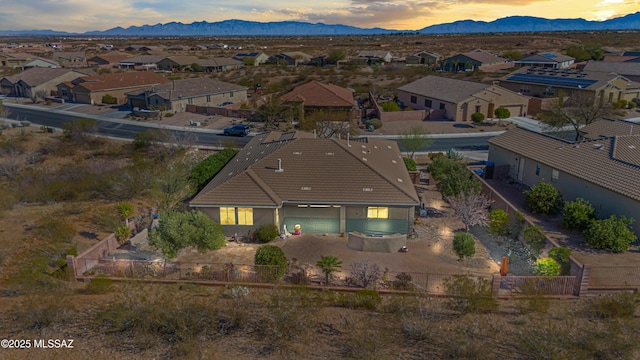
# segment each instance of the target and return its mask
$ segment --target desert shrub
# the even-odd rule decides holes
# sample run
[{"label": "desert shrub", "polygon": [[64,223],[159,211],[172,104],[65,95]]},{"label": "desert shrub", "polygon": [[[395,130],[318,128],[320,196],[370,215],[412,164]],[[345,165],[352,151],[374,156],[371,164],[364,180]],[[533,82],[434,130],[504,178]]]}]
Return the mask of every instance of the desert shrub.
[{"label": "desert shrub", "polygon": [[561,271],[561,266],[557,261],[552,258],[543,258],[536,260],[534,267],[534,271],[537,275],[542,276],[556,276],[560,275]]},{"label": "desert shrub", "polygon": [[523,229],[525,222],[525,218],[524,216],[521,212],[517,211],[510,217],[509,226],[509,231],[512,237],[517,239],[519,235]]},{"label": "desert shrub", "polygon": [[594,301],[593,305],[593,309],[597,317],[604,318],[634,318],[636,308],[638,305],[638,297],[635,293],[629,292],[621,292],[621,293],[606,295]]},{"label": "desert shrub", "polygon": [[379,291],[368,289],[360,289],[355,294],[355,300],[354,304],[356,308],[362,308],[370,310],[375,310],[382,301],[382,299],[378,292]]},{"label": "desert shrub", "polygon": [[110,292],[113,288],[113,282],[110,278],[103,276],[98,276],[93,278],[92,278],[85,288],[85,291],[90,294],[104,294]]},{"label": "desert shrub", "polygon": [[189,175],[189,180],[197,190],[201,190],[236,154],[238,150],[230,149],[224,149],[217,153],[208,157],[193,167]]},{"label": "desert shrub", "polygon": [[41,295],[33,295],[25,297],[14,306],[11,311],[12,315],[12,319],[11,324],[18,329],[39,330],[47,328],[51,328],[64,327],[73,315],[74,309],[71,302],[67,301],[58,294],[45,294]]},{"label": "desert shrub", "polygon": [[62,217],[52,216],[46,216],[46,217],[39,219],[36,223],[35,233],[40,237],[51,241],[52,242],[63,242],[67,243],[72,242],[76,234],[75,229],[71,223]]},{"label": "desert shrub", "polygon": [[[456,158],[452,158],[448,156],[435,156],[429,165],[428,170],[432,176],[438,183],[438,187],[444,197],[455,197],[462,193],[468,194],[475,191],[479,193],[481,189],[481,182],[469,172],[465,164],[461,162]],[[457,155],[451,154],[455,157]]]},{"label": "desert shrub", "polygon": [[408,171],[417,171],[417,164],[415,160],[411,158],[407,157],[403,157],[404,162],[406,167]]},{"label": "desert shrub", "polygon": [[459,260],[461,260],[465,257],[473,257],[475,253],[475,241],[473,235],[469,233],[463,232],[458,232],[454,234],[453,247],[454,250],[459,257]]},{"label": "desert shrub", "polygon": [[567,248],[561,247],[552,247],[548,252],[548,256],[554,259],[560,264],[561,268],[561,275],[565,276],[569,276],[571,272],[571,260],[570,258],[571,254],[571,250]]},{"label": "desert shrub", "polygon": [[509,224],[510,218],[507,212],[501,209],[495,209],[490,212],[489,220],[489,229],[492,234],[498,235],[505,236],[509,234]]},{"label": "desert shrub", "polygon": [[107,94],[102,97],[102,103],[107,104],[116,104],[117,100],[117,99],[109,94]]},{"label": "desert shrub", "polygon": [[121,245],[125,244],[130,238],[131,236],[131,230],[128,225],[122,224],[115,228],[115,235],[118,242]]},{"label": "desert shrub", "polygon": [[636,235],[630,230],[630,226],[634,221],[634,219],[623,216],[617,219],[616,215],[611,215],[608,219],[593,220],[588,227],[583,233],[589,245],[596,249],[609,250],[616,253],[627,251],[631,243],[635,242],[637,239]]},{"label": "desert shrub", "polygon": [[368,126],[369,125],[371,125],[375,128],[373,129],[380,129],[383,125],[382,121],[380,119],[374,118],[367,121]]},{"label": "desert shrub", "polygon": [[376,264],[371,263],[366,259],[364,260],[359,260],[352,263],[350,267],[350,282],[357,286],[361,287],[366,288],[375,283],[380,279],[380,267]]},{"label": "desert shrub", "polygon": [[278,227],[274,224],[265,224],[263,225],[262,225],[258,228],[257,233],[258,240],[264,243],[267,243],[273,240],[278,237],[280,233],[279,232]]},{"label": "desert shrub", "polygon": [[466,275],[454,275],[443,280],[445,292],[449,295],[452,296],[448,304],[452,309],[466,313],[485,313],[490,312],[496,309],[498,305],[496,301],[492,296],[491,284],[487,279],[481,278],[476,278]]},{"label": "desert shrub", "polygon": [[259,247],[255,254],[254,261],[254,265],[270,265],[269,281],[278,281],[286,272],[288,263],[284,253],[280,247],[273,245],[264,245]]},{"label": "desert shrub", "polygon": [[401,111],[401,109],[399,105],[394,101],[387,101],[389,102],[384,102],[380,104],[380,105],[385,112],[392,112]]},{"label": "desert shrub", "polygon": [[547,313],[550,307],[550,302],[547,291],[542,287],[538,286],[537,280],[530,280],[521,284],[519,287],[520,292],[525,296],[524,300],[526,304],[526,310],[530,312],[541,313]]},{"label": "desert shrub", "polygon": [[543,229],[537,225],[529,225],[524,227],[524,239],[527,244],[534,255],[538,255],[546,245],[546,236]]},{"label": "desert shrub", "polygon": [[96,210],[92,214],[88,216],[88,221],[97,226],[99,230],[106,232],[110,232],[121,224],[121,220],[119,215],[113,204]]},{"label": "desert shrub", "polygon": [[536,185],[534,185],[531,189],[524,192],[525,196],[525,205],[532,213],[539,214],[556,214],[561,210],[563,205],[562,196],[558,190],[550,184],[542,180]]},{"label": "desert shrub", "polygon": [[471,114],[471,120],[475,123],[482,123],[485,119],[485,115],[479,112],[478,112]]},{"label": "desert shrub", "polygon": [[574,229],[583,230],[587,228],[592,220],[595,219],[595,210],[587,200],[580,198],[573,201],[566,202],[563,209],[563,218],[562,222],[564,227],[568,229]]},{"label": "desert shrub", "polygon": [[412,279],[412,275],[408,273],[402,272],[395,276],[395,280],[393,282],[393,288],[397,290],[412,290],[415,288],[414,287],[411,283]]},{"label": "desert shrub", "polygon": [[163,116],[168,118],[169,117],[173,117],[174,115],[174,113],[170,112],[165,112]]}]

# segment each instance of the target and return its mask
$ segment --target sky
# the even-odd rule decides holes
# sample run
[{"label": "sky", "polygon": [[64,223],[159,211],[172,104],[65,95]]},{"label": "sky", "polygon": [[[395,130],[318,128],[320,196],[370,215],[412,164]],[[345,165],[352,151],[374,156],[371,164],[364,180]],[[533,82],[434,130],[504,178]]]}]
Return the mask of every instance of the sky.
[{"label": "sky", "polygon": [[342,24],[365,28],[378,27],[397,30],[418,30],[430,25],[469,19],[473,20],[490,21],[507,16],[524,15],[548,18],[583,18],[589,20],[603,20],[640,11],[640,0],[328,0],[324,1],[310,0],[272,0],[268,1],[226,0],[12,0],[0,0],[0,30],[50,29],[59,31],[82,32],[93,30],[105,30],[118,26],[127,27],[176,21],[187,23],[198,21],[213,22],[232,19],[264,22],[279,21],[299,21],[330,24]]}]

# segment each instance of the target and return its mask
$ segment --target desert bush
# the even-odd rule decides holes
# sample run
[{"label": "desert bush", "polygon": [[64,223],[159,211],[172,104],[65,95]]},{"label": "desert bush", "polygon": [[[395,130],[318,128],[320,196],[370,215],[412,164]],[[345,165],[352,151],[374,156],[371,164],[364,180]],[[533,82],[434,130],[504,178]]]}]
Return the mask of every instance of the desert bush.
[{"label": "desert bush", "polygon": [[42,295],[33,295],[27,296],[20,300],[11,310],[12,316],[11,324],[16,330],[20,329],[31,330],[53,329],[66,327],[74,312],[71,302],[65,301],[64,297],[59,294],[44,294]]},{"label": "desert bush", "polygon": [[380,104],[380,105],[385,112],[392,112],[401,111],[401,109],[399,105],[394,101],[387,101],[389,102],[384,102]]},{"label": "desert bush", "polygon": [[109,94],[105,94],[102,98],[102,103],[107,104],[116,104],[117,100],[117,99]]},{"label": "desert bush", "polygon": [[471,120],[475,123],[482,123],[485,119],[485,115],[479,112],[478,112],[471,114]]},{"label": "desert bush", "polygon": [[463,232],[456,232],[454,235],[453,248],[461,261],[465,257],[473,257],[475,253],[475,241],[473,235],[469,233]]},{"label": "desert bush", "polygon": [[110,278],[103,276],[98,276],[91,279],[90,281],[86,286],[85,291],[89,294],[104,294],[113,291],[113,282]]},{"label": "desert bush", "polygon": [[557,261],[552,258],[542,258],[535,261],[534,267],[534,271],[537,275],[542,276],[556,276],[560,275],[561,271],[561,266]]},{"label": "desert bush", "polygon": [[131,230],[128,225],[122,224],[115,228],[115,235],[118,242],[121,245],[125,244],[130,238],[131,236]]},{"label": "desert bush", "polygon": [[556,214],[561,210],[563,205],[562,196],[558,190],[550,184],[541,180],[538,184],[533,186],[531,189],[524,192],[525,196],[525,205],[533,214]]},{"label": "desert bush", "polygon": [[263,225],[262,225],[258,228],[257,233],[258,240],[264,243],[267,243],[277,238],[280,234],[278,227],[274,224],[265,224]]},{"label": "desert bush", "polygon": [[412,275],[408,273],[402,272],[395,276],[395,280],[393,282],[393,288],[397,290],[413,290],[414,288],[413,284],[411,283],[412,279]]},{"label": "desert bush", "polygon": [[375,284],[380,278],[381,274],[380,267],[376,264],[371,263],[367,259],[363,260],[359,260],[352,263],[350,267],[350,275],[349,281],[355,285],[361,287],[366,288],[370,286]]},{"label": "desert bush", "polygon": [[537,225],[528,225],[524,227],[523,233],[524,239],[527,244],[534,255],[538,255],[546,245],[546,235],[541,227]]},{"label": "desert bush", "polygon": [[368,126],[369,125],[371,125],[375,128],[373,129],[380,129],[383,125],[382,121],[380,119],[374,118],[367,121]]},{"label": "desert bush", "polygon": [[554,259],[560,264],[561,268],[561,275],[565,276],[569,276],[571,272],[571,260],[570,258],[571,254],[571,250],[567,248],[563,247],[552,247],[548,252],[548,256]]},{"label": "desert bush", "polygon": [[492,296],[491,284],[487,279],[481,278],[474,278],[468,275],[454,275],[443,280],[444,288],[446,293],[452,297],[447,303],[452,309],[466,313],[485,313],[490,312],[496,309],[498,305],[496,301]]},{"label": "desert bush", "polygon": [[166,258],[175,258],[179,250],[189,246],[196,247],[201,254],[211,250],[216,250],[226,245],[226,239],[224,235],[220,224],[212,220],[202,212],[195,210],[183,212],[171,212],[165,213],[159,221],[159,225],[149,232],[149,245],[161,250]]},{"label": "desert bush", "polygon": [[117,211],[113,205],[109,205],[95,210],[92,214],[88,216],[88,220],[96,226],[97,226],[100,231],[109,232],[118,227],[121,223],[120,217]]},{"label": "desert bush", "polygon": [[521,212],[517,211],[510,217],[509,226],[509,231],[511,235],[516,240],[522,231],[526,220],[524,216]]},{"label": "desert bush", "polygon": [[362,308],[370,310],[375,310],[382,301],[382,299],[378,292],[379,291],[367,289],[360,289],[355,294],[355,300],[354,304],[356,308]]},{"label": "desert bush", "polygon": [[573,201],[566,202],[563,209],[563,218],[562,222],[564,227],[568,229],[574,229],[583,230],[587,228],[592,220],[595,219],[595,210],[587,200],[580,198]]},{"label": "desert bush", "polygon": [[630,292],[623,292],[619,293],[606,295],[594,301],[593,305],[593,310],[596,316],[602,318],[633,318],[635,314],[635,311],[638,305],[638,298],[637,294]]},{"label": "desert bush", "polygon": [[617,219],[616,215],[611,215],[608,219],[593,220],[588,227],[583,233],[589,245],[596,249],[609,250],[613,252],[618,253],[627,251],[631,243],[635,242],[637,239],[636,235],[630,230],[630,226],[634,221],[634,219],[623,216]]},{"label": "desert bush", "polygon": [[406,167],[408,171],[417,171],[417,164],[415,160],[411,158],[407,157],[403,157],[404,162]]},{"label": "desert bush", "polygon": [[531,280],[524,283],[522,283],[519,287],[520,292],[525,296],[524,301],[526,304],[526,309],[528,312],[541,313],[547,313],[550,307],[550,301],[544,288],[538,286],[537,280]]},{"label": "desert bush", "polygon": [[501,209],[495,209],[490,212],[489,219],[489,229],[492,234],[497,235],[505,236],[509,234],[509,226],[510,218],[507,212]]},{"label": "desert bush", "polygon": [[64,218],[51,215],[42,218],[37,221],[35,231],[37,236],[52,242],[58,242],[69,243],[73,241],[76,234],[74,226]]},{"label": "desert bush", "polygon": [[259,247],[255,254],[254,261],[254,265],[270,265],[270,272],[269,281],[278,281],[286,272],[288,264],[285,254],[280,247],[273,245],[264,245]]}]

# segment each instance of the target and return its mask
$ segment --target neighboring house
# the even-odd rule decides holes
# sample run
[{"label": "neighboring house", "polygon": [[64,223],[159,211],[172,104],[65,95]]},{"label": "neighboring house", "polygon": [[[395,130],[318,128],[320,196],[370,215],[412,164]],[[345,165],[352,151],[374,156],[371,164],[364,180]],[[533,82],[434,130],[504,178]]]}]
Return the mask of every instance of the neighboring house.
[{"label": "neighboring house", "polygon": [[130,92],[127,95],[129,105],[133,108],[158,109],[171,110],[175,112],[185,111],[187,105],[206,106],[219,106],[227,102],[234,103],[239,103],[247,101],[247,88],[239,85],[224,82],[209,78],[192,78],[188,79],[175,80],[151,87],[145,87],[142,91]]},{"label": "neighboring house", "polygon": [[97,55],[87,60],[88,66],[105,67],[109,67],[109,68],[118,66],[118,63],[127,59],[131,58],[131,56],[127,54],[119,53],[107,53],[103,54]]},{"label": "neighboring house", "polygon": [[319,111],[324,111],[328,113],[340,113],[344,114],[344,120],[349,120],[358,119],[362,116],[354,98],[354,92],[355,91],[332,84],[315,81],[310,82],[296,87],[289,92],[281,96],[281,100],[285,103],[299,105],[304,112],[301,115]]},{"label": "neighboring house", "polygon": [[29,54],[25,53],[11,52],[0,53],[0,65],[3,67],[16,68],[20,68],[26,63],[36,58],[36,56]]},{"label": "neighboring house", "polygon": [[103,103],[103,98],[106,94],[115,99],[116,104],[126,103],[127,99],[126,94],[133,91],[138,91],[153,85],[159,85],[169,81],[163,75],[153,72],[127,72],[125,73],[115,73],[83,77],[70,82],[66,82],[58,84],[58,90],[61,97],[68,100],[80,103],[91,104],[99,104]]},{"label": "neighboring house", "polygon": [[162,46],[158,46],[138,45],[130,45],[126,47],[125,47],[124,51],[130,52],[135,51],[142,51],[159,52],[164,51],[165,48]]},{"label": "neighboring house", "polygon": [[407,65],[423,64],[430,65],[435,65],[440,61],[441,57],[439,54],[424,50],[414,54],[406,56],[405,61]]},{"label": "neighboring house", "polygon": [[361,51],[357,54],[357,58],[366,59],[368,64],[372,63],[383,62],[387,63],[392,61],[393,56],[391,52],[382,50],[364,50],[366,51]]},{"label": "neighboring house", "polygon": [[65,66],[71,65],[72,66],[86,66],[86,55],[84,51],[70,52],[57,51],[52,53],[52,59],[58,63]]},{"label": "neighboring house", "polygon": [[640,124],[632,121],[611,119],[601,119],[583,127],[580,130],[581,138],[590,140],[607,137],[629,135],[635,135],[640,136]]},{"label": "neighboring house", "polygon": [[166,58],[166,56],[156,55],[138,55],[140,56],[131,57],[127,59],[122,60],[117,63],[119,68],[135,70],[143,70],[141,71],[156,70],[158,67],[158,62]]},{"label": "neighboring house", "polygon": [[483,50],[479,49],[473,51],[455,55],[451,57],[443,59],[440,63],[440,70],[452,72],[480,70],[487,72],[502,70],[510,68],[514,65],[505,59]]},{"label": "neighboring house", "polygon": [[50,68],[36,67],[24,71],[16,75],[6,76],[0,80],[1,91],[5,95],[30,98],[39,91],[45,92],[46,96],[56,95],[57,91],[57,84],[67,81],[71,81],[88,74],[86,71],[81,71],[59,68]]},{"label": "neighboring house", "polygon": [[538,53],[529,55],[522,58],[513,62],[516,67],[531,66],[559,69],[566,69],[570,68],[575,61],[575,59],[569,56],[561,54],[546,52],[548,53]]},{"label": "neighboring house", "polygon": [[246,65],[258,66],[258,65],[266,63],[270,58],[270,56],[262,52],[251,52],[247,53],[238,53],[234,55],[234,59],[241,61]]},{"label": "neighboring house", "polygon": [[479,112],[484,114],[486,118],[493,118],[495,109],[502,107],[510,111],[511,116],[524,116],[527,111],[529,98],[499,86],[435,76],[428,76],[398,88],[398,100],[404,105],[416,110],[427,110],[429,120],[446,119],[456,121],[470,121],[473,113]]},{"label": "neighboring house", "polygon": [[623,76],[628,79],[633,81],[640,82],[640,62],[615,62],[593,61],[589,61],[584,68],[585,71],[590,71],[611,73],[615,73]]},{"label": "neighboring house", "polygon": [[179,55],[173,55],[164,58],[157,62],[157,67],[159,70],[172,71],[181,71],[187,68],[191,67],[192,64],[197,63],[199,59],[197,56]]},{"label": "neighboring house", "polygon": [[[542,180],[551,184],[558,189],[567,201],[583,198],[591,203],[600,218],[613,214],[622,215],[638,220],[640,212],[640,187],[636,185],[640,176],[640,136],[619,134],[615,136],[602,137],[575,143],[570,142],[521,128],[515,128],[489,140],[489,161],[495,164],[497,172],[505,172],[511,178],[529,186],[533,186]],[[636,234],[640,236],[640,227],[637,223],[633,225]],[[500,166],[505,170],[499,171]]]},{"label": "neighboring house", "polygon": [[607,62],[640,62],[640,56],[631,56],[611,55],[605,55],[602,61]]},{"label": "neighboring house", "polygon": [[614,73],[574,70],[566,69],[562,70],[545,68],[527,67],[516,70],[500,80],[500,85],[513,91],[536,98],[554,98],[561,94],[569,96],[577,92],[581,92],[593,98],[595,102],[615,102],[624,98],[629,80],[622,76]]},{"label": "neighboring house", "polygon": [[303,233],[332,234],[344,234],[355,231],[368,234],[375,232],[406,234],[413,223],[416,208],[420,203],[396,142],[391,140],[366,138],[355,139],[314,138],[310,133],[292,132],[285,133],[273,132],[255,136],[195,197],[188,205],[205,213],[221,225],[226,235],[243,234],[258,229],[261,225],[274,224],[282,231],[285,225],[290,232],[297,223],[301,225]]},{"label": "neighboring house", "polygon": [[23,64],[22,67],[24,70],[37,67],[46,68],[60,68],[61,66],[56,62],[52,60],[41,58],[36,58],[32,60]]},{"label": "neighboring house", "polygon": [[215,58],[203,59],[199,59],[196,64],[205,72],[220,72],[242,68],[244,66],[244,62],[234,59],[230,58],[226,58],[214,57]]},{"label": "neighboring house", "polygon": [[296,66],[300,64],[307,64],[312,57],[306,53],[295,51],[297,52],[286,52],[275,55],[271,60],[277,64],[282,65],[287,65]]}]

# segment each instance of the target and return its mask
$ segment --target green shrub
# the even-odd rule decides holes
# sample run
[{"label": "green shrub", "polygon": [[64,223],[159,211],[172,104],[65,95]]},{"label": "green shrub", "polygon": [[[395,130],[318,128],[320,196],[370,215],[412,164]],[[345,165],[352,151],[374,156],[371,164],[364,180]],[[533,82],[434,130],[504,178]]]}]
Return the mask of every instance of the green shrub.
[{"label": "green shrub", "polygon": [[370,125],[371,125],[375,128],[373,129],[380,129],[383,125],[382,121],[379,119],[376,118],[368,120],[367,124]]},{"label": "green shrub", "polygon": [[98,276],[93,278],[92,278],[85,288],[85,291],[90,294],[104,294],[110,292],[113,288],[113,282],[110,278],[103,276]]},{"label": "green shrub", "polygon": [[234,157],[238,150],[230,149],[224,149],[215,154],[208,157],[193,167],[189,175],[189,179],[193,186],[199,191]]},{"label": "green shrub", "polygon": [[492,296],[491,284],[487,279],[481,278],[476,278],[466,275],[454,275],[444,279],[443,284],[446,293],[452,297],[447,304],[455,310],[467,313],[485,313],[490,312],[496,309],[498,304]]},{"label": "green shrub", "polygon": [[511,115],[509,110],[505,108],[501,107],[498,107],[494,112],[496,118],[501,119],[505,119],[510,117]]},{"label": "green shrub", "polygon": [[534,266],[534,271],[537,275],[542,276],[556,276],[560,275],[561,271],[561,266],[557,261],[552,258],[542,258],[537,260]]},{"label": "green shrub", "polygon": [[278,228],[275,224],[267,224],[260,226],[257,231],[257,234],[258,240],[264,243],[267,243],[273,240],[280,235]]},{"label": "green shrub", "polygon": [[495,209],[490,212],[490,217],[489,229],[492,234],[497,235],[505,236],[509,234],[509,224],[510,218],[507,212],[501,209]]},{"label": "green shrub", "polygon": [[509,227],[509,231],[513,238],[517,239],[519,235],[523,229],[525,222],[525,218],[524,216],[521,212],[517,211],[510,218]]},{"label": "green shrub", "polygon": [[529,225],[524,227],[524,239],[527,244],[532,252],[537,256],[542,250],[546,245],[546,235],[541,227],[537,225]]},{"label": "green shrub", "polygon": [[571,260],[570,258],[571,254],[571,250],[567,248],[561,247],[552,247],[548,252],[549,257],[554,259],[560,264],[561,268],[561,275],[565,276],[569,276],[571,272]]},{"label": "green shrub", "polygon": [[174,115],[174,113],[170,112],[165,112],[163,116],[169,118],[169,117],[173,117]]},{"label": "green shrub", "polygon": [[616,215],[611,215],[608,219],[592,220],[589,226],[583,233],[588,244],[597,249],[609,250],[616,253],[627,251],[631,243],[635,242],[637,239],[636,235],[630,230],[630,226],[634,221],[634,219],[623,216],[617,219]]},{"label": "green shrub", "polygon": [[637,295],[630,292],[623,292],[621,293],[607,295],[596,300],[593,305],[596,315],[601,318],[634,318],[635,312],[638,302]]},{"label": "green shrub", "polygon": [[371,310],[375,310],[382,301],[382,299],[378,292],[378,291],[370,289],[360,289],[355,294],[355,308],[362,308]]},{"label": "green shrub", "polygon": [[479,112],[478,112],[471,114],[471,120],[475,123],[482,123],[485,119],[485,115]]},{"label": "green shrub", "polygon": [[102,103],[107,104],[115,104],[117,103],[117,99],[109,94],[107,94],[102,97]]},{"label": "green shrub", "polygon": [[461,260],[465,257],[473,257],[475,253],[475,243],[473,235],[469,233],[463,232],[458,232],[454,234],[453,247],[454,250],[459,257],[459,260]]},{"label": "green shrub", "polygon": [[268,281],[278,281],[286,272],[288,263],[284,253],[280,247],[273,245],[264,245],[259,247],[255,254],[254,261],[255,265],[270,265],[269,277]]},{"label": "green shrub", "polygon": [[394,112],[401,111],[401,109],[399,105],[394,101],[389,101],[387,102],[381,103],[380,105],[385,112]]},{"label": "green shrub", "polygon": [[562,196],[557,189],[550,184],[541,180],[538,184],[532,187],[531,189],[524,192],[525,196],[525,205],[533,214],[556,214],[561,210],[563,205]]},{"label": "green shrub", "polygon": [[411,158],[407,157],[403,157],[404,162],[406,167],[408,171],[417,171],[417,164],[415,160]]},{"label": "green shrub", "polygon": [[115,232],[116,238],[119,244],[122,245],[126,243],[130,238],[131,236],[131,231],[130,229],[127,225],[123,224],[116,227]]},{"label": "green shrub", "polygon": [[595,210],[587,200],[580,198],[576,199],[576,200],[565,203],[563,211],[563,227],[570,229],[574,229],[583,230],[587,228],[592,220],[595,219]]}]

